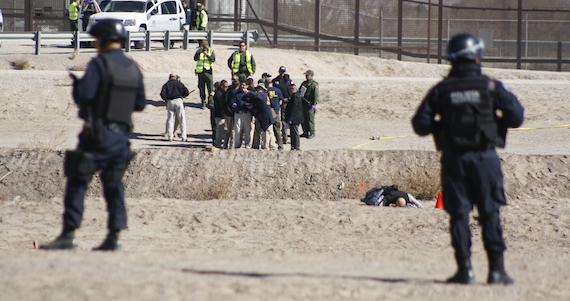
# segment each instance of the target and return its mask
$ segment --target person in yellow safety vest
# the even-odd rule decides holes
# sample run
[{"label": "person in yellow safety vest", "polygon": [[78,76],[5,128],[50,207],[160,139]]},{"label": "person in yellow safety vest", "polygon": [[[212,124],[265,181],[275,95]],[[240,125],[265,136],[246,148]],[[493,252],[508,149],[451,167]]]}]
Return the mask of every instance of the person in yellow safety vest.
[{"label": "person in yellow safety vest", "polygon": [[78,20],[80,12],[80,0],[75,0],[68,6],[70,25],[72,33],[73,32],[78,31]]},{"label": "person in yellow safety vest", "polygon": [[196,29],[205,31],[208,23],[208,14],[206,10],[205,11],[205,6],[198,2],[197,6],[199,11],[198,10],[196,21]]},{"label": "person in yellow safety vest", "polygon": [[236,73],[239,77],[239,81],[242,82],[246,81],[248,77],[253,75],[256,70],[256,64],[254,58],[248,50],[244,41],[241,41],[239,45],[239,50],[235,51],[228,60],[228,66],[232,71],[232,75]]},{"label": "person in yellow safety vest", "polygon": [[214,90],[213,83],[213,74],[214,68],[213,64],[215,61],[215,54],[206,41],[202,41],[200,48],[196,51],[194,59],[197,63],[195,72],[198,76],[198,85],[200,92],[200,96],[202,104],[202,109],[206,109],[206,87],[208,90],[208,95],[213,95]]}]

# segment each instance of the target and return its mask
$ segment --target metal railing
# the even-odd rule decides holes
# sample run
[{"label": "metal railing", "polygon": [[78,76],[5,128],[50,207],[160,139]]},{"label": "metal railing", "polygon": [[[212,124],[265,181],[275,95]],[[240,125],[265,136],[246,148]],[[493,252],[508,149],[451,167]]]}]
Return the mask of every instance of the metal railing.
[{"label": "metal railing", "polygon": [[[146,51],[150,51],[150,41],[163,41],[164,49],[168,50],[172,41],[183,41],[183,49],[188,49],[188,42],[194,40],[207,40],[210,46],[214,45],[214,41],[227,41],[234,42],[245,41],[248,48],[250,44],[257,41],[259,36],[256,30],[241,32],[227,32],[201,31],[191,31],[186,30],[173,32],[167,31],[153,31],[127,32],[127,38],[125,44],[125,52],[130,52],[132,42],[137,42],[144,43]],[[93,42],[96,38],[85,32],[72,32],[44,33],[40,31],[34,32],[6,33],[0,32],[0,42],[5,40],[28,41],[35,41],[36,55],[41,55],[41,44],[43,40],[58,41],[64,41],[73,43],[76,52],[80,51],[82,42]]]}]

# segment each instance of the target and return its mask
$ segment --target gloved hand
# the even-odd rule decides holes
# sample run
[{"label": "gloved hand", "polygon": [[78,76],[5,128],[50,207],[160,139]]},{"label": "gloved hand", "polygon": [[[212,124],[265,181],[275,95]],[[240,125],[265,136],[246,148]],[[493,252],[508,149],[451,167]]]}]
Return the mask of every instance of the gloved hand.
[{"label": "gloved hand", "polygon": [[311,108],[312,111],[315,111],[316,110],[316,106],[314,105],[312,105]]},{"label": "gloved hand", "polygon": [[232,108],[235,108],[233,109],[237,108],[237,103],[233,103],[232,106]]},{"label": "gloved hand", "polygon": [[246,105],[246,107],[249,111],[250,110],[254,107],[251,105]]},{"label": "gloved hand", "polygon": [[291,125],[292,123],[292,121],[290,120],[286,122]]}]

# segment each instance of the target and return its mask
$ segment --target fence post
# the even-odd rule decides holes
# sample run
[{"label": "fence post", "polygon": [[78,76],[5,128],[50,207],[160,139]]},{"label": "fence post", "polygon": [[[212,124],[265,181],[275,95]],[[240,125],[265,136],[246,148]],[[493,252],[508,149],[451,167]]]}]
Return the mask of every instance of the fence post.
[{"label": "fence post", "polygon": [[562,48],[563,46],[562,41],[559,41],[558,44],[558,56],[557,67],[557,71],[560,72],[562,71]]},{"label": "fence post", "polygon": [[77,53],[79,53],[80,45],[81,41],[80,43],[80,33],[79,31],[75,31],[74,38],[75,36],[75,42],[74,46],[76,54]]},{"label": "fence post", "polygon": [[[360,0],[355,0],[355,23],[354,38],[354,42],[355,46],[359,46],[359,32],[360,12]],[[356,47],[354,49],[354,54],[357,55],[359,54],[359,49],[360,48]]]},{"label": "fence post", "polygon": [[[24,15],[25,31],[32,31],[33,29],[33,12],[32,1],[30,0],[25,0],[24,5]],[[16,3],[15,0],[14,3]]]},{"label": "fence post", "polygon": [[130,31],[126,31],[126,35],[125,48],[125,52],[130,52],[131,38],[131,36]]},{"label": "fence post", "polygon": [[320,31],[321,14],[320,11],[321,7],[320,0],[316,0],[315,3],[315,51],[320,51],[320,37],[319,39]]},{"label": "fence post", "polygon": [[36,50],[35,54],[38,55],[42,54],[41,53],[41,31],[37,31],[36,34]]},{"label": "fence post", "polygon": [[239,17],[238,18],[239,9],[239,5],[240,1],[238,0],[234,0],[234,31],[239,31],[238,23]]},{"label": "fence post", "polygon": [[278,42],[278,2],[279,2],[278,0],[274,0],[274,11],[273,16],[274,20],[273,43],[275,46]]},{"label": "fence post", "polygon": [[246,32],[245,30],[244,40],[246,44],[246,49],[249,49],[250,47],[250,43],[249,36],[250,32],[248,29]]},{"label": "fence post", "polygon": [[427,61],[428,65],[430,63],[431,47],[431,0],[428,0],[428,15],[427,34]]},{"label": "fence post", "polygon": [[399,0],[398,3],[398,31],[397,36],[398,34],[397,40],[397,44],[398,48],[397,53],[397,58],[400,62],[402,59],[402,48],[401,50],[402,44],[402,29],[403,9],[403,0]]},{"label": "fence post", "polygon": [[151,34],[151,33],[148,29],[146,32],[145,41],[145,45],[146,51],[150,51]]},{"label": "fence post", "polygon": [[208,43],[210,47],[213,47],[214,40],[213,37],[213,32],[214,34],[213,30],[208,30],[207,39]]},{"label": "fence post", "polygon": [[442,45],[443,25],[443,0],[439,0],[438,15],[438,64],[442,64]]},{"label": "fence post", "polygon": [[[380,10],[380,15],[379,19],[380,25],[380,29],[379,46],[382,47],[383,47],[383,39],[384,35],[383,26],[383,12],[384,11]],[[382,58],[383,52],[383,51],[381,48],[379,52],[379,57]]]},{"label": "fence post", "polygon": [[516,67],[517,69],[521,69],[521,62],[522,34],[522,0],[518,0],[518,11],[517,32],[517,60]]},{"label": "fence post", "polygon": [[184,29],[184,34],[183,49],[185,50],[189,49],[188,48],[189,33],[188,29]]},{"label": "fence post", "polygon": [[170,47],[170,31],[166,30],[168,31],[165,31],[165,37],[163,43],[164,43],[164,47],[165,51],[168,51]]}]

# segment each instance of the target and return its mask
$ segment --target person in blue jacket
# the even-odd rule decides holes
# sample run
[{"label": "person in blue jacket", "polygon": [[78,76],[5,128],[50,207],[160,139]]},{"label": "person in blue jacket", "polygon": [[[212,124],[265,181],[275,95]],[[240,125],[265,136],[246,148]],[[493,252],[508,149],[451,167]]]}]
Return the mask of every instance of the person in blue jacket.
[{"label": "person in blue jacket", "polygon": [[448,77],[431,89],[421,104],[412,120],[414,130],[420,135],[433,134],[437,148],[442,152],[441,164],[442,166],[441,179],[444,206],[450,217],[450,230],[458,272],[446,282],[467,284],[475,283],[470,257],[471,237],[469,225],[469,213],[475,204],[478,209],[483,239],[489,262],[489,272],[487,280],[488,284],[511,284],[515,281],[505,272],[503,256],[506,247],[503,237],[499,214],[500,207],[506,205],[500,161],[494,147],[504,147],[508,127],[520,127],[523,121],[524,110],[518,100],[502,82],[490,78],[482,74],[480,65],[484,46],[482,40],[470,34],[458,34],[449,41],[446,51],[447,58],[452,64]]}]

